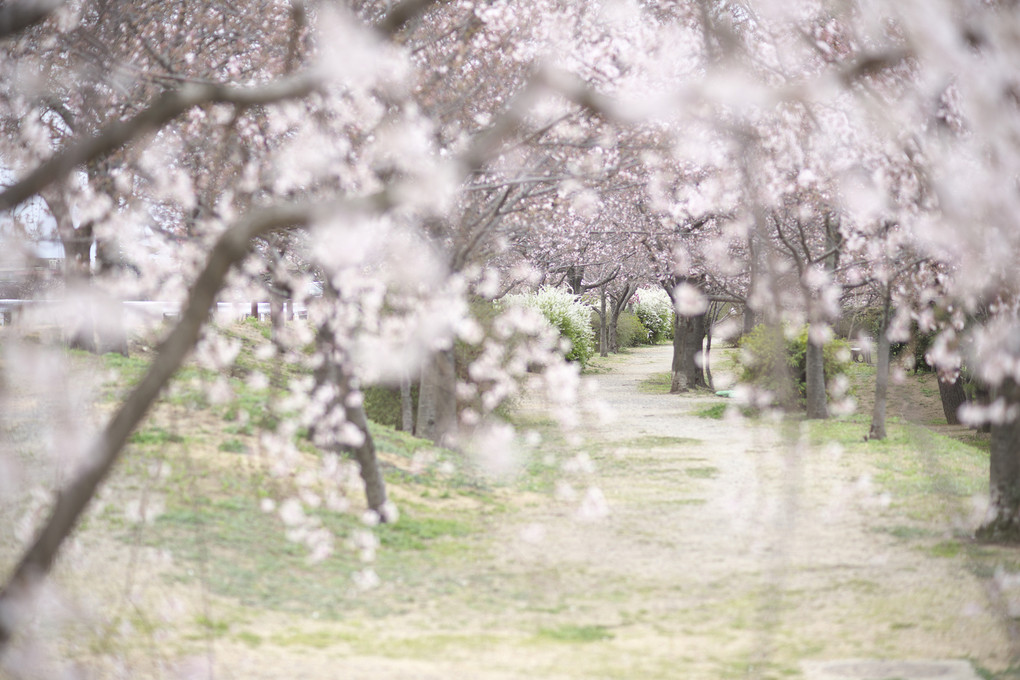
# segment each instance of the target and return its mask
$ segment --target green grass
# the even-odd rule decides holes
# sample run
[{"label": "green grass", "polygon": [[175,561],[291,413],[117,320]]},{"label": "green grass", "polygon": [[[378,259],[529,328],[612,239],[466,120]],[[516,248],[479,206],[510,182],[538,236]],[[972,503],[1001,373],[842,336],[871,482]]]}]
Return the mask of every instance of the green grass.
[{"label": "green grass", "polygon": [[893,507],[906,508],[909,519],[925,521],[947,517],[947,513],[964,511],[972,496],[987,491],[988,456],[985,452],[919,426],[892,418],[888,425],[888,437],[883,440],[864,441],[869,421],[866,416],[857,415],[849,418],[820,421],[805,421],[812,442],[819,446],[829,443],[838,443],[848,456],[862,456],[871,461],[876,469],[875,480],[884,491],[890,494]]},{"label": "green grass", "polygon": [[612,442],[606,443],[605,447],[614,448],[622,447],[637,450],[644,449],[667,448],[673,448],[699,446],[704,442],[700,439],[687,437],[662,436],[652,435],[642,435],[637,437],[619,442],[619,443]]},{"label": "green grass", "polygon": [[[118,401],[124,398],[130,390],[141,380],[148,368],[149,362],[148,358],[141,358],[136,356],[126,357],[116,353],[109,353],[102,355],[103,366],[112,372],[115,377],[104,385],[104,400],[109,401]],[[86,352],[79,350],[70,350],[72,355],[84,358],[92,356]]]},{"label": "green grass", "polygon": [[314,630],[310,631],[296,631],[275,635],[268,641],[275,645],[287,647],[296,646],[318,649],[325,649],[346,641],[344,636],[326,630]]},{"label": "green grass", "polygon": [[176,433],[170,432],[161,427],[153,426],[148,426],[134,432],[129,439],[129,443],[140,446],[160,446],[169,443],[180,443],[184,441],[184,437]]},{"label": "green grass", "polygon": [[217,450],[231,453],[246,453],[250,450],[244,443],[237,439],[232,438],[220,443]]},{"label": "green grass", "polygon": [[620,352],[610,354],[606,357],[602,357],[596,354],[591,358],[582,370],[582,375],[599,375],[611,372],[612,368],[622,362],[622,360],[633,353],[633,350],[629,348],[621,348]]},{"label": "green grass", "polygon": [[545,494],[549,493],[554,489],[556,481],[561,477],[561,470],[555,458],[548,460],[543,456],[530,455],[514,481],[515,487],[519,490]]},{"label": "green grass", "polygon": [[694,412],[694,415],[704,418],[722,420],[725,416],[729,408],[738,408],[742,416],[747,417],[752,417],[755,415],[752,409],[745,407],[739,407],[731,401],[713,403],[706,407]]},{"label": "green grass", "polygon": [[[190,583],[202,571],[205,585],[214,594],[232,598],[247,606],[305,613],[318,612],[325,618],[340,618],[353,607],[362,606],[351,586],[353,573],[365,566],[343,541],[356,529],[365,529],[356,516],[319,510],[317,517],[339,539],[333,555],[319,564],[308,564],[306,547],[286,540],[284,527],[276,514],[262,512],[253,496],[231,496],[217,499],[185,499],[177,497],[167,501],[168,508],[145,533],[143,543],[170,550],[181,567],[175,571],[176,578]],[[438,556],[454,559],[471,551],[470,545],[452,539],[467,540],[479,535],[482,526],[470,517],[456,520],[403,507],[398,523],[378,526],[375,531],[383,548],[373,566],[383,578],[401,578],[412,573],[423,577],[434,572],[433,560]],[[192,565],[203,563],[201,570]]]},{"label": "green grass", "polygon": [[606,626],[598,625],[565,625],[554,628],[544,628],[539,631],[538,638],[557,642],[570,643],[586,643],[602,641],[612,639],[613,635]]},{"label": "green grass", "polygon": [[942,541],[932,546],[927,550],[928,554],[937,557],[951,558],[955,557],[961,553],[962,547],[960,543],[955,541]]},{"label": "green grass", "polygon": [[437,448],[431,442],[415,437],[408,433],[397,430],[392,427],[369,421],[369,430],[375,443],[377,450],[410,459],[420,450]]},{"label": "green grass", "polygon": [[[186,409],[212,410],[227,421],[234,422],[240,419],[243,411],[246,424],[238,426],[245,434],[251,434],[252,428],[274,430],[280,420],[273,407],[274,400],[288,388],[291,378],[307,375],[310,369],[298,363],[277,359],[259,360],[255,355],[256,343],[269,339],[270,327],[251,318],[230,326],[217,328],[216,332],[233,339],[242,341],[241,349],[232,366],[225,372],[234,397],[225,404],[216,406],[211,404],[207,393],[208,387],[221,378],[221,373],[189,364],[177,371],[161,401]],[[129,357],[110,353],[102,356],[103,366],[110,370],[114,377],[104,385],[105,399],[112,402],[123,399],[148,369],[150,358],[147,354],[136,354]],[[254,389],[249,384],[250,377],[257,372],[270,378],[270,388]],[[82,351],[73,355],[86,355]]]},{"label": "green grass", "polygon": [[671,372],[656,373],[641,381],[638,385],[638,391],[643,393],[654,394],[667,394],[670,390],[672,378]]},{"label": "green grass", "polygon": [[886,533],[902,540],[916,540],[931,537],[935,533],[933,529],[912,526],[896,525],[897,526],[875,528],[874,531]]},{"label": "green grass", "polygon": [[[174,426],[145,425],[131,436],[130,450],[111,483],[132,490],[143,484],[164,501],[165,511],[150,525],[128,526],[119,512],[103,512],[89,518],[120,539],[169,550],[176,563],[170,578],[192,583],[200,577],[210,592],[253,607],[305,613],[318,612],[323,618],[338,618],[357,608],[398,607],[400,602],[374,605],[353,587],[352,574],[366,567],[348,541],[355,531],[367,529],[356,515],[306,507],[337,539],[332,556],[317,564],[309,564],[307,548],[286,538],[287,529],[276,512],[263,512],[259,505],[264,498],[286,499],[296,493],[291,479],[271,477],[254,459],[226,456],[249,452],[249,437],[277,426],[275,403],[289,379],[308,371],[279,359],[258,360],[253,347],[269,335],[269,326],[250,321],[217,330],[242,341],[242,348],[228,378],[234,398],[224,404],[211,404],[206,396],[207,387],[220,378],[219,374],[190,364],[178,372],[161,403],[191,412],[202,410],[214,417],[212,428],[206,416],[198,427],[178,410],[169,413]],[[461,455],[371,421],[370,431],[382,460],[387,485],[431,501],[427,506],[399,498],[400,521],[373,528],[382,547],[372,565],[384,581],[442,579],[435,560],[469,560],[487,545],[484,530],[488,515],[504,511],[488,484],[475,475]],[[102,360],[113,376],[106,386],[112,398],[123,398],[127,388],[143,376],[148,367],[147,358],[106,355]],[[435,461],[421,471],[411,472],[410,460],[426,451]],[[455,514],[443,506],[446,499],[470,498],[472,512],[459,505]],[[248,380],[256,370],[270,378],[270,387],[253,389]],[[317,454],[300,430],[294,442],[304,453]],[[219,636],[227,633],[215,622],[205,622],[205,633]],[[155,463],[167,463],[165,474],[156,479],[152,472]],[[237,637],[250,647],[262,643],[261,637]],[[438,468],[443,463],[452,463],[452,471]],[[192,448],[207,452],[199,456],[191,455]]]},{"label": "green grass", "polygon": [[236,639],[250,648],[256,648],[262,645],[263,639],[260,635],[247,631],[242,631],[236,634]]},{"label": "green grass", "polygon": [[722,420],[729,405],[728,403],[717,403],[695,412],[696,416],[704,418],[715,419]]},{"label": "green grass", "polygon": [[983,667],[972,659],[971,662],[978,675],[984,680],[1020,680],[1020,666],[1012,665],[1004,670],[999,672],[995,672]]},{"label": "green grass", "polygon": [[[272,645],[394,658],[456,658],[491,646],[523,643],[550,654],[599,660],[599,677],[636,677],[626,644],[598,644],[613,639],[616,626],[592,624],[627,617],[604,613],[607,605],[636,608],[661,591],[630,575],[607,585],[593,570],[535,566],[513,556],[509,571],[487,562],[500,548],[491,540],[495,523],[519,498],[534,503],[533,495],[513,494],[521,490],[548,492],[562,473],[558,462],[574,452],[545,415],[514,416],[519,429],[540,432],[542,444],[521,449],[534,453],[516,480],[481,481],[462,456],[382,425],[369,424],[402,518],[395,524],[372,528],[382,547],[371,566],[383,580],[379,590],[364,594],[353,587],[352,573],[367,567],[348,543],[354,531],[367,529],[355,515],[310,509],[337,538],[335,553],[320,564],[308,564],[306,548],[287,540],[280,516],[259,509],[264,497],[283,499],[295,493],[291,478],[275,478],[257,468],[256,458],[217,454],[237,453],[272,420],[263,420],[280,389],[251,390],[245,371],[273,371],[273,362],[258,362],[243,349],[241,368],[229,377],[237,399],[229,406],[204,403],[200,394],[212,374],[189,368],[178,381],[177,404],[206,408],[200,432],[184,422],[140,428],[118,473],[137,483],[156,460],[168,459],[173,471],[153,491],[165,499],[166,511],[152,525],[130,526],[113,506],[90,521],[108,523],[110,534],[129,542],[141,532],[141,544],[171,551],[174,561],[168,578],[201,587],[215,597],[216,613],[193,621],[204,638],[222,638],[253,649]],[[868,422],[860,419],[802,424],[814,443],[840,442],[856,473],[877,470],[874,483],[894,500],[892,509],[877,509],[877,542],[907,541],[917,560],[968,560],[974,574],[988,578],[997,566],[1020,570],[1020,560],[1003,549],[982,547],[945,532],[944,517],[969,503],[969,494],[986,486],[987,456],[894,420],[887,442],[863,442]],[[644,480],[668,472],[673,485],[652,513],[655,517],[708,501],[684,496],[709,489],[719,471],[702,439],[640,435],[607,444],[587,442],[591,456],[617,449],[633,450],[613,460]],[[673,620],[663,621],[654,605],[632,624],[669,633],[682,619],[691,632],[737,640],[760,625],[761,597],[755,592],[720,604],[727,618],[724,630],[714,623],[700,628],[693,609],[676,608]],[[418,617],[422,601],[441,615],[445,626],[460,626],[464,619],[493,628],[494,634],[436,632],[404,634],[380,634],[376,616]],[[266,610],[297,613],[301,620],[294,628],[274,629],[222,614],[232,608],[251,607],[252,621]],[[716,664],[717,677],[761,673],[763,666],[749,667],[739,650]],[[882,593],[884,585],[862,578],[840,578],[833,588],[870,596]],[[426,452],[455,467],[440,474],[435,465],[412,473],[409,461]],[[733,400],[715,400],[708,408],[720,419]],[[775,664],[766,668],[765,678],[796,672]],[[115,357],[129,377],[145,368]],[[642,677],[675,677],[675,665]],[[668,373],[662,373],[657,388],[668,392]],[[204,451],[200,457],[187,454],[194,447]],[[697,592],[683,594],[691,601],[699,599]],[[897,612],[899,623],[913,620]],[[315,454],[305,441],[301,451]],[[627,639],[637,629],[624,628]]]},{"label": "green grass", "polygon": [[[140,528],[123,525],[118,513],[97,516],[119,538],[169,550],[177,564],[173,579],[192,583],[201,573],[204,585],[214,594],[231,598],[247,606],[302,613],[319,612],[323,618],[337,618],[353,608],[370,607],[352,586],[353,573],[365,567],[347,541],[354,531],[366,529],[356,515],[306,507],[337,538],[334,554],[320,564],[308,564],[308,549],[286,539],[286,528],[276,513],[264,513],[259,506],[263,498],[289,496],[288,483],[271,477],[250,464],[222,466],[202,458],[190,458],[182,448],[166,453],[162,446],[173,436],[159,428],[148,428],[135,440],[134,453],[117,473],[123,481],[141,478],[156,460],[168,460],[171,473],[153,489],[165,500],[165,511],[151,524]],[[502,511],[500,505],[466,473],[413,475],[392,465],[385,465],[387,484],[427,490],[438,500],[427,506],[404,500],[398,502],[400,517],[396,523],[381,525],[373,529],[382,547],[373,566],[383,579],[427,579],[436,574],[435,560],[469,560],[485,547],[484,524],[488,515]],[[372,425],[380,451],[405,458],[433,445],[384,427]],[[478,504],[474,512],[457,511],[455,516],[443,507],[443,499],[466,496]],[[220,441],[216,450],[231,452],[245,450],[242,441],[228,438]],[[391,601],[385,607],[399,606]]]},{"label": "green grass", "polygon": [[229,630],[229,623],[225,621],[212,619],[204,615],[200,615],[196,618],[196,622],[204,632],[206,634],[213,637],[223,637]]},{"label": "green grass", "polygon": [[423,551],[436,546],[440,539],[470,536],[479,530],[478,524],[466,519],[458,519],[431,516],[417,516],[406,513],[394,524],[381,525],[377,530],[381,546],[398,551]]}]

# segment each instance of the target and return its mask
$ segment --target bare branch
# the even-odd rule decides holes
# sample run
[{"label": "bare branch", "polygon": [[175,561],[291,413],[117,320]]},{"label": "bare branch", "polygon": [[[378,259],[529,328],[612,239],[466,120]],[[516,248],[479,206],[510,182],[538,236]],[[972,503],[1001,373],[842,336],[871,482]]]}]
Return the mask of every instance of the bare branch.
[{"label": "bare branch", "polygon": [[143,134],[157,129],[193,107],[211,103],[229,103],[239,107],[247,107],[307,96],[317,88],[318,81],[311,76],[303,75],[252,88],[240,88],[219,84],[189,84],[179,89],[162,93],[147,107],[130,119],[113,123],[93,137],[83,139],[51,157],[22,179],[0,193],[0,211],[9,210],[35,195],[45,187],[68,176],[76,167],[110,153]]},{"label": "bare branch", "polygon": [[588,290],[598,288],[609,283],[614,280],[619,276],[622,267],[618,267],[602,279],[593,283],[587,284],[582,284],[582,290]]}]

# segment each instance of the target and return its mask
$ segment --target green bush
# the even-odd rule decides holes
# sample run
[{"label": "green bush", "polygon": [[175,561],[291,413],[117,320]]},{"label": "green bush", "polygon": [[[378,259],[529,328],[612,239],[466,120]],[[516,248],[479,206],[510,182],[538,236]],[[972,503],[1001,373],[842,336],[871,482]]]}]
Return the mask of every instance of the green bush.
[{"label": "green bush", "polygon": [[911,324],[911,337],[908,342],[900,343],[891,343],[889,356],[904,363],[906,368],[911,369],[915,372],[932,372],[934,368],[927,363],[926,355],[937,336],[937,332],[921,333],[916,322]]},{"label": "green bush", "polygon": [[[785,407],[793,407],[788,380],[792,379],[797,388],[797,404],[801,403],[806,394],[806,361],[808,330],[806,326],[790,339],[783,328],[761,324],[755,327],[752,332],[742,337],[739,343],[741,350],[737,360],[740,371],[740,381],[775,393]],[[835,338],[824,345],[823,354],[826,385],[837,374],[845,372],[849,364],[850,354],[848,342]]]},{"label": "green bush", "polygon": [[569,341],[570,347],[566,354],[567,360],[579,362],[583,367],[596,352],[595,333],[591,320],[591,309],[568,292],[557,288],[547,286],[534,293],[509,295],[504,298],[506,304],[521,305],[538,310],[552,326],[556,328],[562,337]]},{"label": "green bush", "polygon": [[648,342],[649,336],[649,332],[639,319],[636,314],[625,311],[622,311],[619,317],[617,325],[617,339],[620,347],[635,347]]},{"label": "green bush", "polygon": [[672,300],[664,290],[657,288],[641,288],[635,293],[633,305],[635,314],[649,334],[646,341],[656,344],[672,340],[674,312]]},{"label": "green bush", "polygon": [[[372,385],[364,388],[363,393],[364,399],[363,406],[367,418],[376,423],[386,425],[398,430],[402,427],[402,419],[400,388],[381,385]],[[418,390],[417,379],[412,385],[411,395],[412,401],[412,413],[416,413]]]}]

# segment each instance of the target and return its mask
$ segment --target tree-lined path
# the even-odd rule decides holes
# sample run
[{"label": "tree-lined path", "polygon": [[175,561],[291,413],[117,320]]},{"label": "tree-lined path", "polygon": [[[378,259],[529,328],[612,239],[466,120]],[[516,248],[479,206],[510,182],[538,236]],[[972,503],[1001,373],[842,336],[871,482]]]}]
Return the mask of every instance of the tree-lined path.
[{"label": "tree-lined path", "polygon": [[[80,533],[72,567],[58,572],[59,587],[92,603],[114,626],[105,636],[97,626],[81,632],[94,651],[63,650],[105,678],[126,667],[134,677],[209,677],[234,678],[509,679],[801,677],[801,662],[840,659],[966,659],[995,674],[1009,667],[1016,644],[1011,615],[1020,609],[1013,552],[971,543],[966,535],[979,521],[971,494],[984,483],[985,454],[894,420],[888,442],[862,442],[867,421],[823,424],[826,444],[814,444],[807,426],[742,419],[708,419],[694,414],[722,400],[705,392],[671,395],[648,388],[669,364],[669,346],[638,349],[609,359],[586,403],[602,400],[615,417],[593,408],[573,441],[562,440],[538,400],[519,405],[521,439],[531,439],[534,488],[495,483],[482,505],[463,495],[414,495],[396,483],[391,487],[409,525],[404,531],[423,546],[389,559],[380,551],[378,588],[342,596],[343,606],[328,605],[337,581],[310,584],[316,576],[299,568],[270,582],[247,576],[254,590],[228,596],[214,583],[224,575],[240,577],[245,564],[228,565],[210,535],[205,559],[197,564],[183,552],[127,551],[116,526],[97,519]],[[474,530],[431,539],[418,533],[425,503],[437,526],[473,526]],[[285,600],[317,587],[325,598],[303,607]],[[120,664],[100,651],[111,645],[121,648]],[[270,545],[242,545],[243,554],[271,551]],[[120,481],[107,500],[113,508],[121,504]],[[155,614],[137,619],[138,605]]]},{"label": "tree-lined path", "polygon": [[[561,489],[556,503],[533,493],[510,498],[510,515],[493,522],[492,533],[479,538],[470,556],[435,557],[435,570],[415,584],[388,583],[366,596],[390,612],[378,618],[312,627],[329,643],[309,655],[286,647],[263,646],[243,671],[265,676],[276,668],[308,667],[307,677],[316,677],[325,660],[348,678],[687,678],[800,677],[800,661],[857,658],[910,659],[966,659],[995,672],[1009,666],[1010,633],[1002,614],[1009,601],[975,559],[955,522],[972,521],[970,500],[944,476],[951,459],[913,460],[923,451],[812,444],[801,426],[705,419],[692,413],[720,400],[705,393],[681,396],[649,393],[641,384],[669,365],[669,347],[652,347],[614,358],[609,371],[596,377],[599,396],[615,411],[615,419],[587,423],[573,453],[586,452],[597,468],[591,475],[570,466],[559,481],[569,480],[576,497]],[[600,519],[596,507],[578,516],[588,483],[602,490],[610,512]],[[542,404],[524,404],[524,422],[543,423]],[[343,643],[353,630],[376,641],[359,653],[359,645]],[[903,472],[890,471],[888,457],[900,456]],[[941,443],[929,440],[926,453],[943,455]]]},{"label": "tree-lined path", "polygon": [[[954,515],[971,507],[950,487],[932,490],[923,509],[916,499],[897,493],[903,481],[883,471],[882,454],[859,447],[847,451],[837,444],[811,445],[805,427],[700,418],[691,413],[705,407],[709,397],[650,394],[640,390],[641,383],[670,364],[668,346],[637,350],[619,359],[609,373],[598,376],[600,392],[617,416],[586,431],[586,446],[598,460],[601,486],[612,510],[600,523],[547,522],[546,541],[507,560],[579,581],[574,603],[579,621],[609,625],[615,637],[600,644],[603,654],[585,654],[593,678],[600,664],[613,660],[634,671],[629,677],[670,676],[669,669],[685,668],[684,677],[741,676],[756,665],[752,676],[797,668],[798,660],[858,657],[895,658],[969,658],[993,668],[1005,663],[1009,650],[1008,634],[998,615],[1002,603],[988,598],[988,584],[977,578],[962,553],[937,557],[955,522],[973,519]],[[936,459],[909,484],[926,484],[941,473]]]}]

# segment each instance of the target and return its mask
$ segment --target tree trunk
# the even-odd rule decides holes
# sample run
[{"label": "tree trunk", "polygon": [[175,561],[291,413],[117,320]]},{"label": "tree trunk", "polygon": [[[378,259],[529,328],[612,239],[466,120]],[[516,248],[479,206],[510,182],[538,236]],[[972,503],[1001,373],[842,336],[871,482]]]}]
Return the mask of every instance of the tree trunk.
[{"label": "tree trunk", "polygon": [[435,368],[434,361],[430,358],[424,362],[421,368],[419,386],[418,407],[414,432],[415,436],[425,439],[434,440],[436,428],[436,401],[435,397],[436,385]]},{"label": "tree trunk", "polygon": [[413,404],[411,390],[411,384],[409,376],[405,375],[401,377],[400,384],[401,418],[401,429],[406,432],[413,433],[414,427]]},{"label": "tree trunk", "polygon": [[451,445],[455,442],[457,434],[456,381],[454,353],[452,349],[437,351],[423,366],[420,389],[416,436],[429,439],[439,445]]},{"label": "tree trunk", "polygon": [[806,385],[807,419],[824,419],[828,417],[827,402],[825,388],[824,361],[823,349],[821,345],[812,342],[809,331],[806,355]]},{"label": "tree trunk", "polygon": [[887,401],[890,366],[890,344],[887,333],[891,302],[888,289],[884,300],[883,313],[878,331],[876,375],[875,397],[871,424],[868,438],[882,440],[887,436],[886,429]]},{"label": "tree trunk", "polygon": [[[743,334],[747,335],[752,332],[756,324],[756,315],[749,303],[758,280],[758,276],[760,253],[760,249],[754,232],[751,232],[748,236],[749,281],[747,287],[743,318]],[[762,228],[759,224],[758,228]]]},{"label": "tree trunk", "polygon": [[609,320],[605,323],[608,327],[609,341],[609,352],[620,352],[620,316],[630,300],[637,291],[637,283],[629,281],[623,285],[623,289],[619,295],[609,295]]},{"label": "tree trunk", "polygon": [[[972,382],[972,400],[982,407],[986,407],[990,405],[993,399],[991,392],[987,385],[979,381]],[[991,433],[991,426],[988,422],[981,425],[979,425],[974,428],[983,433]]]},{"label": "tree trunk", "polygon": [[[806,394],[808,419],[824,419],[828,417],[823,344],[813,342],[811,338],[812,323],[809,328],[806,356]],[[825,246],[828,253],[824,261],[824,267],[830,273],[835,271],[839,266],[841,235],[839,231],[839,219],[833,211],[826,211],[824,220],[825,234]],[[812,306],[812,298],[818,294],[805,289],[806,301],[808,311]]]},{"label": "tree trunk", "polygon": [[71,329],[68,336],[67,343],[70,348],[86,351],[94,354],[98,352],[98,345],[96,341],[93,302],[90,296],[86,295],[75,307],[71,314]]},{"label": "tree trunk", "polygon": [[98,351],[102,353],[115,352],[125,357],[129,357],[129,345],[124,316],[124,305],[120,300],[106,299],[99,306],[99,322],[96,327],[98,339]]},{"label": "tree trunk", "polygon": [[604,285],[600,292],[600,341],[599,348],[601,357],[607,357],[609,352],[609,342],[606,301],[606,290]]},{"label": "tree trunk", "polygon": [[[350,453],[358,464],[365,491],[367,507],[378,514],[381,522],[387,521],[385,506],[387,499],[385,484],[378,461],[374,444],[362,402],[349,399],[355,388],[350,377],[336,361],[327,358],[315,371],[316,382],[320,385],[334,385],[337,391],[329,409],[343,409],[345,419],[356,427],[363,436],[359,445],[346,445],[338,442],[335,432],[321,432],[315,423],[310,429],[309,436],[312,441],[326,450],[339,454]],[[321,327],[318,334],[321,344],[329,349],[324,355],[331,358],[334,348],[329,331]]]},{"label": "tree trunk", "polygon": [[953,382],[946,382],[940,379],[938,382],[941,402],[945,416],[949,425],[960,425],[958,413],[959,409],[967,400],[963,384],[962,376],[958,375]]},{"label": "tree trunk", "polygon": [[[96,315],[94,319],[98,351],[102,353],[115,352],[125,357],[129,356],[129,347],[123,302],[103,293],[95,296],[92,308]],[[96,255],[97,274],[102,275],[116,270],[119,266],[119,256],[111,248],[109,242],[99,239],[94,239]]]},{"label": "tree trunk", "polygon": [[585,267],[571,266],[567,268],[565,278],[567,283],[571,290],[572,294],[579,297],[583,294],[584,290],[583,282],[584,268]]},{"label": "tree trunk", "polygon": [[710,390],[715,391],[710,366],[710,356],[712,344],[712,328],[714,324],[715,314],[710,314],[710,321],[706,324],[704,357],[702,362],[704,373],[707,385]]},{"label": "tree trunk", "polygon": [[253,301],[255,302],[251,302],[250,311],[250,316],[254,318],[257,321],[259,317],[258,306],[258,301]]},{"label": "tree trunk", "polygon": [[610,318],[608,323],[609,333],[609,348],[611,352],[618,352],[620,348],[619,335],[618,330],[619,318],[629,301],[637,290],[638,286],[636,282],[627,282],[619,295],[615,296],[611,296],[611,301]]},{"label": "tree trunk", "polygon": [[348,377],[337,367],[336,372],[340,394],[340,401],[346,413],[347,420],[355,426],[364,435],[361,445],[345,447],[354,457],[358,464],[365,491],[367,507],[378,515],[380,522],[386,522],[388,518],[386,510],[387,495],[384,478],[381,471],[363,405],[360,401],[353,407],[347,398],[353,391]]},{"label": "tree trunk", "polygon": [[270,309],[271,337],[274,342],[278,340],[280,331],[283,327],[284,321],[284,316],[283,299],[278,295],[270,293]]},{"label": "tree trunk", "polygon": [[456,377],[454,352],[452,348],[437,353],[437,381],[435,393],[436,401],[436,437],[433,441],[437,444],[450,446],[454,444],[457,438],[458,422],[456,395]]},{"label": "tree trunk", "polygon": [[679,393],[687,390],[686,376],[683,371],[683,363],[682,363],[684,339],[684,334],[681,328],[683,320],[678,314],[675,314],[673,328],[671,379],[670,394]]},{"label": "tree trunk", "polygon": [[82,301],[72,312],[71,328],[67,340],[69,347],[94,353],[98,351],[95,329],[95,315],[91,287],[91,247],[93,240],[91,222],[76,229],[71,228],[70,234],[65,239],[62,231],[63,244],[65,249],[65,289],[67,293],[82,296]]},{"label": "tree trunk", "polygon": [[706,333],[706,314],[688,317],[677,314],[675,318],[674,329],[672,375],[670,393],[678,393],[699,387],[707,387],[703,369],[699,362]]},{"label": "tree trunk", "polygon": [[75,229],[69,206],[61,190],[47,190],[44,195],[51,214],[56,222],[58,235],[65,252],[63,271],[65,294],[69,299],[75,295],[83,295],[83,303],[68,311],[70,317],[67,321],[65,341],[70,348],[96,353],[98,349],[95,336],[94,312],[92,308],[91,292],[89,288],[91,276],[91,248],[93,241],[93,222],[86,222]]},{"label": "tree trunk", "polygon": [[[987,540],[1004,540],[1015,541],[1020,538],[1020,418],[1014,418],[1009,422],[991,425],[990,460],[990,504],[986,522],[977,532],[978,537]],[[1006,400],[1007,407],[1020,407],[1020,387],[1011,380],[999,388],[997,396]]]}]

